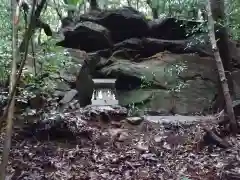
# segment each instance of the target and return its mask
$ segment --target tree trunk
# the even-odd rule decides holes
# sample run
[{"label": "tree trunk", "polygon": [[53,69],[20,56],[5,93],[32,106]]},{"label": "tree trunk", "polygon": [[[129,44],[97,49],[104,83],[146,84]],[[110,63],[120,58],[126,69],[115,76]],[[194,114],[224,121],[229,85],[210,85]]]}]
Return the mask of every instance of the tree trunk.
[{"label": "tree trunk", "polygon": [[[232,77],[231,76],[232,66],[231,62],[232,58],[229,48],[229,36],[227,30],[227,29],[224,24],[225,20],[224,4],[224,0],[210,0],[211,6],[212,17],[215,22],[217,23],[215,26],[215,34],[217,41],[217,46],[219,50],[226,76],[229,88],[230,94],[232,96],[234,96],[233,83]],[[225,106],[225,101],[223,97],[223,92],[220,84],[219,86],[218,96],[215,105],[215,110],[218,109],[223,109]]]},{"label": "tree trunk", "polygon": [[98,10],[99,8],[97,1],[98,0],[90,0],[90,10]]},{"label": "tree trunk", "polygon": [[128,6],[131,7],[131,0],[127,0]]},{"label": "tree trunk", "polygon": [[154,7],[151,0],[147,0],[147,4],[148,4],[152,11],[153,20],[154,19],[158,19],[159,15],[158,17],[159,6]]},{"label": "tree trunk", "polygon": [[211,4],[210,0],[209,0],[207,4],[208,22],[209,35],[212,46],[212,50],[213,50],[219,75],[219,77],[221,84],[224,100],[225,100],[227,113],[230,119],[230,121],[231,127],[234,133],[237,133],[237,129],[238,125],[236,120],[235,117],[233,109],[232,101],[229,89],[228,84],[225,73],[224,68],[224,62],[223,64],[217,45],[214,30],[214,20],[212,15],[212,11]]},{"label": "tree trunk", "polygon": [[[7,116],[7,122],[6,133],[4,141],[4,145],[3,150],[1,167],[0,172],[0,180],[5,180],[6,178],[6,170],[8,163],[9,156],[11,145],[12,131],[14,111],[15,106],[15,102],[14,97],[15,99],[15,92],[13,95],[13,99],[11,102]],[[16,79],[16,72],[17,64],[16,66],[17,60],[17,27],[18,21],[14,21],[18,18],[16,15],[16,2],[15,0],[11,0],[12,16],[12,69],[10,82],[9,87],[10,85],[9,92],[10,90],[9,95],[13,89]]]},{"label": "tree trunk", "polygon": [[152,14],[154,19],[158,19],[158,8],[152,8]]},{"label": "tree trunk", "polygon": [[[28,38],[31,38],[35,31],[36,26],[37,22],[38,20],[39,22],[40,15],[44,6],[46,2],[46,0],[41,0],[36,9],[36,12],[34,7],[34,18],[33,18],[34,20],[34,24],[32,25],[31,30],[29,35],[30,37]],[[24,37],[20,45],[20,52],[24,52],[25,51],[26,41],[29,41],[25,38],[27,37]]]}]

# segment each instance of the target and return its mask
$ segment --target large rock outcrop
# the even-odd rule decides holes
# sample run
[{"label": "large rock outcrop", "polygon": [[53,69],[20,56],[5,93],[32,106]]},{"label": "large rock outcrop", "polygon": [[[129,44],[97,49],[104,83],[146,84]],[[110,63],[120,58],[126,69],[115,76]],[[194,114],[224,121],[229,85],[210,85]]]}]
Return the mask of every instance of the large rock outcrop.
[{"label": "large rock outcrop", "polygon": [[96,23],[90,22],[91,21],[87,21],[85,22],[81,22],[76,24],[75,26],[64,33],[65,37],[66,38],[62,41],[57,43],[57,45],[58,45],[70,48],[80,49],[88,52],[95,51],[101,49],[110,48],[112,45],[110,34],[108,29]]},{"label": "large rock outcrop", "polygon": [[189,21],[184,20],[180,20],[175,18],[166,18],[162,19],[158,19],[151,21],[149,21],[149,35],[154,38],[160,39],[171,40],[180,40],[185,39],[190,36],[197,32],[200,33],[201,31],[200,27],[201,23],[199,20],[199,22],[195,21],[187,20]]},{"label": "large rock outcrop", "polygon": [[[183,82],[187,80],[194,80],[195,77],[200,78],[204,80],[208,80],[212,82],[216,82],[216,73],[215,62],[212,58],[206,57],[200,57],[199,55],[189,54],[175,54],[168,52],[162,52],[148,58],[140,59],[139,62],[132,62],[128,60],[111,57],[107,62],[111,61],[112,63],[96,71],[104,78],[110,77],[117,78],[116,87],[118,89],[128,89],[128,85],[133,87],[131,89],[139,87],[143,84],[148,84],[152,87],[158,87],[162,89],[172,89],[178,85],[181,81]],[[135,81],[131,80],[135,77]]]},{"label": "large rock outcrop", "polygon": [[[69,52],[76,59],[81,59],[91,66],[91,70],[88,73],[90,78],[117,78],[116,87],[120,104],[126,106],[133,103],[137,104],[140,109],[150,109],[167,113],[190,114],[200,113],[204,111],[208,112],[217,94],[217,73],[214,58],[208,40],[208,36],[198,29],[200,22],[184,20],[178,20],[174,18],[168,18],[151,21],[147,21],[141,13],[131,8],[124,7],[119,9],[104,11],[93,11],[79,16],[80,21],[67,23],[63,26],[65,38],[59,45],[66,47],[70,47]],[[238,43],[230,42],[235,70],[234,78],[235,90],[240,92],[238,80],[236,78],[238,73],[239,61],[239,54]],[[79,89],[84,89],[87,85],[87,81],[79,80],[82,69],[79,72],[76,82],[79,95],[82,92]],[[79,49],[87,52],[86,57],[79,57]]]},{"label": "large rock outcrop", "polygon": [[[174,18],[168,18],[156,21],[147,21],[143,14],[129,7],[125,7],[119,9],[103,11],[93,11],[79,16],[79,21],[73,22],[67,18],[66,18],[62,24],[62,32],[64,32],[65,40],[56,44],[58,45],[71,48],[80,49],[87,51],[87,52],[94,51],[95,48],[101,49],[108,48],[112,44],[109,42],[117,43],[130,38],[138,38],[149,37],[168,40],[182,40],[192,35],[192,32],[188,31],[193,29],[193,27],[196,27],[201,24],[198,22],[183,20],[178,20]],[[93,42],[97,44],[91,43]]]},{"label": "large rock outcrop", "polygon": [[[162,52],[148,58],[139,59],[139,62],[133,62],[129,60],[112,57],[108,59],[102,58],[97,65],[96,70],[93,74],[93,77],[116,78],[116,87],[118,91],[118,98],[121,105],[128,105],[133,103],[140,104],[145,103],[143,108],[148,108],[157,111],[171,112],[173,108],[175,113],[184,114],[202,112],[209,109],[212,102],[216,94],[216,84],[217,80],[215,62],[211,57],[200,57],[199,55],[189,54],[175,54],[168,52]],[[99,56],[96,53],[95,56]]]},{"label": "large rock outcrop", "polygon": [[149,27],[146,19],[143,14],[130,7],[126,7],[118,9],[99,12],[92,12],[85,14],[81,15],[80,18],[81,21],[91,21],[99,24],[105,27],[109,30],[110,30],[112,39],[115,43],[129,38],[136,37],[143,37],[147,35],[148,33]]}]

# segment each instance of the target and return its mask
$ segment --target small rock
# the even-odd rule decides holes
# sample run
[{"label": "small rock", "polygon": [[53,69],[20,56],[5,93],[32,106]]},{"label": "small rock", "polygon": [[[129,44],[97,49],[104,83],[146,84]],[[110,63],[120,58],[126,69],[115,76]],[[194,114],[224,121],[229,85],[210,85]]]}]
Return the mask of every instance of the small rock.
[{"label": "small rock", "polygon": [[65,92],[56,90],[53,94],[54,96],[59,97],[64,97]]},{"label": "small rock", "polygon": [[145,153],[147,154],[142,154],[142,158],[146,160],[157,161],[156,155],[152,153]]},{"label": "small rock", "polygon": [[114,137],[121,134],[124,130],[120,128],[117,128],[113,129],[109,129],[109,132],[112,137]]},{"label": "small rock", "polygon": [[161,136],[158,135],[154,137],[154,141],[157,143],[160,143],[164,138],[165,137]]},{"label": "small rock", "polygon": [[144,167],[145,168],[141,168],[138,170],[138,174],[139,178],[144,179],[148,179],[149,177],[149,169]]},{"label": "small rock", "polygon": [[164,148],[168,150],[171,150],[172,149],[170,145],[168,143],[164,142],[163,147]]},{"label": "small rock", "polygon": [[118,141],[122,142],[128,139],[129,135],[127,132],[122,132],[119,137],[118,140]]},{"label": "small rock", "polygon": [[77,92],[77,90],[73,89],[67,92],[66,93],[63,98],[60,102],[62,104],[66,104],[70,102],[71,100],[72,102],[72,99],[76,96]]},{"label": "small rock", "polygon": [[149,147],[141,142],[140,142],[136,145],[136,149],[142,152],[148,151]]},{"label": "small rock", "polygon": [[89,172],[89,178],[92,180],[97,180],[98,178],[98,174],[95,172]]},{"label": "small rock", "polygon": [[29,100],[30,106],[32,109],[39,109],[43,108],[43,107],[46,103],[46,99],[41,95],[39,94]]},{"label": "small rock", "polygon": [[143,118],[141,117],[129,117],[125,119],[128,121],[127,122],[133,125],[139,125],[143,120]]},{"label": "small rock", "polygon": [[121,122],[111,121],[111,126],[116,128],[120,128],[122,125],[122,123]]}]

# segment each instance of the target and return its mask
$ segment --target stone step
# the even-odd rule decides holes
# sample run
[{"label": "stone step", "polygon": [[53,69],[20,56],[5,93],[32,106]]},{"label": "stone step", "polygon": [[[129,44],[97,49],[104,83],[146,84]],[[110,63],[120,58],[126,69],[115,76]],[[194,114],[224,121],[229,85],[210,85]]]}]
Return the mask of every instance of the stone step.
[{"label": "stone step", "polygon": [[94,88],[96,89],[101,88],[106,88],[115,89],[115,85],[116,79],[93,79],[94,84]]},{"label": "stone step", "polygon": [[103,106],[108,105],[118,105],[119,101],[118,103],[118,100],[106,100],[99,99],[95,100],[92,100],[92,105],[102,106],[103,104]]}]

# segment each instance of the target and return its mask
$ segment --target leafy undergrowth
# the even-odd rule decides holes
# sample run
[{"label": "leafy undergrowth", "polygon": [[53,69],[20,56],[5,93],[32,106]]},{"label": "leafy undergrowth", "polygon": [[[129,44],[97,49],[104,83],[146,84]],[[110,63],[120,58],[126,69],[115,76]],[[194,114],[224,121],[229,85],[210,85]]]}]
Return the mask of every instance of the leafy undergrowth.
[{"label": "leafy undergrowth", "polygon": [[[198,143],[203,134],[199,124],[179,126],[173,125],[163,125],[146,122],[143,122],[139,125],[130,125],[126,121],[116,122],[95,122],[92,120],[85,121],[79,116],[72,113],[66,113],[64,119],[70,122],[77,121],[81,129],[76,138],[70,138],[66,135],[57,138],[52,136],[48,136],[49,140],[44,136],[44,132],[39,136],[27,136],[19,130],[15,129],[10,156],[10,162],[8,167],[9,179],[22,179],[41,180],[45,179],[54,180],[63,180],[74,179],[78,180],[85,179],[99,180],[103,179],[120,180],[136,179],[141,180],[161,179],[166,180],[174,179],[178,180],[200,180],[235,179],[239,179],[240,167],[240,137],[237,137],[229,139],[233,146],[228,149],[221,149],[213,146],[199,147]],[[1,139],[3,141],[3,133]],[[3,142],[1,144],[1,151]]]}]

